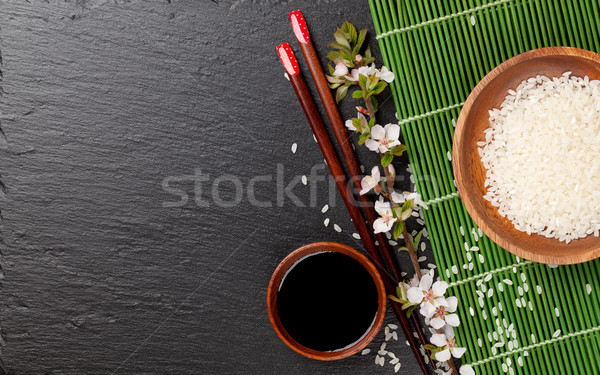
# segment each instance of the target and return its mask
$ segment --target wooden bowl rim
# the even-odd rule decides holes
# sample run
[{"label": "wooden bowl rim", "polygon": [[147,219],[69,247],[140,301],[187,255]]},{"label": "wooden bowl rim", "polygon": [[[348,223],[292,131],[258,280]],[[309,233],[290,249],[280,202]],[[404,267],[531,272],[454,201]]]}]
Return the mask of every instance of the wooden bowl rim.
[{"label": "wooden bowl rim", "polygon": [[[334,242],[315,242],[303,246],[295,250],[282,260],[273,273],[267,291],[267,309],[270,322],[279,338],[289,347],[298,353],[308,358],[325,361],[337,360],[345,358],[358,353],[372,341],[383,325],[387,304],[387,296],[383,280],[373,263],[363,254],[349,246]],[[327,352],[319,351],[303,346],[293,339],[285,330],[279,318],[277,311],[277,294],[281,280],[289,268],[299,260],[310,254],[325,251],[341,253],[355,259],[369,272],[375,284],[378,294],[378,308],[375,320],[371,327],[363,337],[353,345],[342,350]]]},{"label": "wooden bowl rim", "polygon": [[[586,262],[600,257],[600,246],[580,253],[575,256],[565,255],[547,255],[532,251],[526,247],[514,245],[506,240],[491,229],[475,207],[473,196],[467,192],[462,180],[459,176],[466,175],[462,170],[463,159],[461,151],[465,143],[464,135],[466,127],[465,123],[471,111],[473,105],[489,83],[498,77],[502,73],[512,67],[525,61],[552,56],[569,56],[587,59],[600,65],[600,55],[594,52],[574,47],[556,46],[534,49],[517,55],[500,64],[483,77],[469,95],[459,115],[455,129],[452,154],[454,176],[460,197],[469,214],[478,226],[487,236],[504,249],[519,257],[541,263],[559,265],[565,265]],[[541,236],[536,233],[530,236]]]}]

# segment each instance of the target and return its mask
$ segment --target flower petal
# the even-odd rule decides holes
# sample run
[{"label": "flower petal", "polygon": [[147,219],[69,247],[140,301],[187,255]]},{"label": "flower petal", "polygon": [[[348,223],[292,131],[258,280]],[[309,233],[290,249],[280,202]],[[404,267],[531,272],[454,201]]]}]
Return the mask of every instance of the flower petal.
[{"label": "flower petal", "polygon": [[452,354],[455,358],[461,358],[464,354],[466,352],[466,348],[462,347],[456,347],[451,350]]},{"label": "flower petal", "polygon": [[447,314],[445,317],[445,322],[449,325],[455,327],[459,326],[460,324],[460,320],[458,315],[456,314]]},{"label": "flower petal", "polygon": [[381,69],[381,74],[380,72],[379,77],[383,80],[388,83],[390,83],[394,80],[395,76],[393,72],[389,71],[384,65]]},{"label": "flower petal", "polygon": [[421,307],[420,311],[422,315],[426,318],[430,318],[435,314],[436,310],[436,308],[428,301],[423,301],[425,302],[421,303]]},{"label": "flower petal", "polygon": [[437,281],[433,284],[432,289],[433,293],[437,296],[443,296],[446,291],[448,287],[448,286],[447,282],[443,281]]},{"label": "flower petal", "polygon": [[430,323],[431,327],[432,327],[437,330],[437,329],[441,329],[446,323],[441,317],[438,317],[431,319]]},{"label": "flower petal", "polygon": [[371,130],[371,135],[373,139],[378,140],[379,140],[385,137],[386,133],[384,129],[381,125],[376,124],[376,125],[373,126]]},{"label": "flower petal", "polygon": [[348,119],[350,120],[346,120],[345,125],[348,129],[353,131],[357,131],[357,129],[354,125],[352,119]]},{"label": "flower petal", "polygon": [[348,67],[341,62],[338,62],[335,67],[335,70],[333,74],[335,76],[345,76],[348,72]]},{"label": "flower petal", "polygon": [[447,345],[447,341],[445,335],[441,334],[433,334],[430,340],[432,344],[437,346],[438,347],[443,347]]},{"label": "flower petal", "polygon": [[448,303],[447,309],[445,309],[449,312],[455,312],[457,308],[458,300],[455,296],[451,296],[447,298],[446,299],[446,300]]},{"label": "flower petal", "polygon": [[449,349],[446,349],[436,353],[435,358],[436,356],[436,360],[443,362],[447,361],[451,358],[451,354]]},{"label": "flower petal", "polygon": [[388,170],[389,174],[392,178],[396,176],[396,174],[395,167],[391,164],[388,165]]},{"label": "flower petal", "polygon": [[420,288],[416,287],[412,287],[407,290],[407,297],[410,302],[416,304],[420,304],[423,300],[424,296],[423,292]]},{"label": "flower petal", "polygon": [[391,198],[394,203],[398,204],[402,204],[405,202],[404,195],[396,192],[394,192],[391,194]]},{"label": "flower petal", "polygon": [[386,232],[390,231],[394,223],[397,219],[390,220],[389,222],[386,222],[382,219],[377,219],[373,224],[374,234],[379,233]]},{"label": "flower petal", "polygon": [[381,175],[380,176],[380,171],[378,166],[376,166],[372,168],[371,175],[375,181],[379,182]]},{"label": "flower petal", "polygon": [[471,365],[464,365],[462,366],[461,366],[459,371],[460,373],[460,375],[475,375],[475,373]]},{"label": "flower petal", "polygon": [[356,69],[352,69],[351,73],[350,71],[350,76],[347,76],[345,77],[347,80],[355,82],[358,81],[359,75],[358,70]]},{"label": "flower petal", "polygon": [[387,137],[390,142],[398,141],[400,133],[400,126],[396,124],[387,124],[385,127]]},{"label": "flower petal", "polygon": [[428,274],[424,275],[423,275],[420,281],[419,286],[423,291],[428,291],[431,287],[433,280],[432,276],[431,276]]},{"label": "flower petal", "polygon": [[390,205],[388,202],[384,202],[382,198],[380,196],[380,199],[376,201],[374,207],[377,213],[381,215],[386,215],[390,213]]},{"label": "flower petal", "polygon": [[390,149],[386,146],[380,144],[379,147],[379,153],[383,154],[388,152],[389,150]]},{"label": "flower petal", "polygon": [[437,308],[441,306],[447,307],[448,305],[448,303],[444,297],[436,297],[431,301],[436,308]]},{"label": "flower petal", "polygon": [[379,147],[379,143],[376,141],[370,138],[365,141],[365,145],[369,150],[374,151],[378,151]]},{"label": "flower petal", "polygon": [[444,328],[444,335],[449,339],[453,339],[455,336],[454,331],[452,326],[448,325],[447,324]]}]

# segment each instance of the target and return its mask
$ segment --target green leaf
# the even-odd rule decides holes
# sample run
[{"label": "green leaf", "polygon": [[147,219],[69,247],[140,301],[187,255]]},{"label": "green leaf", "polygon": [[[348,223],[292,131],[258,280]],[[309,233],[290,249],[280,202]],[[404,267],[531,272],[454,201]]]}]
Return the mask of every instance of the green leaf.
[{"label": "green leaf", "polygon": [[393,234],[395,240],[397,240],[401,233],[402,233],[404,226],[404,222],[400,221],[397,221],[394,227]]},{"label": "green leaf", "polygon": [[[327,54],[327,58],[335,64],[337,64],[340,60],[340,55],[339,51],[331,51]],[[333,75],[333,71],[335,71],[335,68],[330,65],[330,69],[329,70],[331,75]]]},{"label": "green leaf", "polygon": [[413,243],[414,242],[413,239],[412,235],[407,231],[406,236],[407,234],[408,239],[406,238],[405,237],[405,241],[410,241],[410,243]]},{"label": "green leaf", "polygon": [[403,302],[400,299],[392,295],[388,295],[388,298],[396,302],[401,304]]},{"label": "green leaf", "polygon": [[344,83],[345,81],[345,79],[340,77],[332,76],[326,76],[327,79],[329,83]]},{"label": "green leaf", "polygon": [[371,58],[372,56],[370,48],[370,46],[368,45],[365,51],[365,54],[364,54],[366,58]]},{"label": "green leaf", "polygon": [[395,147],[391,149],[391,151],[394,155],[395,156],[401,156],[407,149],[408,151],[408,146],[404,145],[400,144],[402,145],[395,146]]},{"label": "green leaf", "polygon": [[351,68],[355,66],[354,62],[353,61],[354,59],[349,52],[341,51],[340,52],[340,61],[344,63],[347,67]]},{"label": "green leaf", "polygon": [[370,79],[368,89],[370,90],[368,91],[373,91],[377,85],[379,81],[379,78],[375,77],[377,76],[372,76]]},{"label": "green leaf", "polygon": [[329,85],[330,89],[335,89],[342,85],[342,83],[330,83]]},{"label": "green leaf", "polygon": [[[335,68],[330,64],[328,64],[328,67],[330,76],[334,76]],[[330,53],[332,53],[331,51]],[[328,55],[329,57],[329,54]]]},{"label": "green leaf", "polygon": [[374,61],[375,63],[375,58],[373,57],[363,57],[362,65],[365,66],[373,63]]},{"label": "green leaf", "polygon": [[374,117],[371,117],[368,124],[369,126],[369,128],[371,128],[375,125],[375,121]]},{"label": "green leaf", "polygon": [[351,43],[353,44],[356,42],[357,38],[357,33],[356,29],[354,25],[347,21],[345,21],[342,26],[342,30],[348,35]]},{"label": "green leaf", "polygon": [[372,89],[374,95],[378,95],[379,94],[386,88],[388,84],[384,81],[379,81]]},{"label": "green leaf", "polygon": [[416,251],[418,248],[418,246],[422,236],[423,232],[423,230],[421,230],[415,237],[413,243],[413,247]]},{"label": "green leaf", "polygon": [[334,51],[332,52],[337,52],[338,54],[345,53],[347,57],[348,56],[351,56],[351,52],[350,48],[338,43],[333,42],[328,45],[329,46],[339,51]]},{"label": "green leaf", "polygon": [[404,203],[404,204],[402,207],[402,214],[400,218],[400,220],[404,221],[411,217],[414,201],[412,199],[408,201]]},{"label": "green leaf", "polygon": [[[338,28],[334,34],[334,37],[337,43],[347,49],[348,53],[352,52],[351,51],[351,47],[347,38],[347,36],[343,30]],[[336,48],[338,47],[333,47]]]},{"label": "green leaf", "polygon": [[413,209],[412,208],[414,204],[414,200],[412,199],[407,201],[403,204],[402,209],[403,212],[409,209]]},{"label": "green leaf", "polygon": [[367,33],[367,29],[364,29],[359,32],[356,42],[352,51],[352,53],[355,57],[358,54],[363,44]]},{"label": "green leaf", "polygon": [[360,122],[361,128],[363,132],[370,132],[370,127],[368,125],[366,118],[362,117],[360,120]]},{"label": "green leaf", "polygon": [[406,247],[401,247],[396,250],[398,251],[408,251],[408,248]]},{"label": "green leaf", "polygon": [[361,74],[359,77],[358,81],[361,88],[363,88],[363,90],[365,90],[367,86],[367,77]]},{"label": "green leaf", "polygon": [[392,161],[394,157],[394,155],[390,153],[386,153],[381,160],[381,164],[384,168],[388,166]]},{"label": "green leaf", "polygon": [[359,145],[363,145],[368,138],[369,140],[370,134],[369,132],[364,132],[366,133],[361,134],[359,138]]},{"label": "green leaf", "polygon": [[362,98],[363,94],[363,91],[361,90],[356,90],[352,93],[352,97],[356,99],[358,99]]},{"label": "green leaf", "polygon": [[370,98],[374,113],[372,115],[376,112],[377,112],[378,108],[378,102],[374,96],[370,96],[372,97]]},{"label": "green leaf", "polygon": [[417,306],[418,305],[413,305],[409,307],[406,310],[406,316],[409,317]]},{"label": "green leaf", "polygon": [[336,92],[336,102],[338,103],[345,98],[346,95],[348,90],[348,86],[342,86],[338,88]]},{"label": "green leaf", "polygon": [[424,345],[424,347],[426,350],[432,351],[436,349],[437,349],[437,347],[433,345],[429,344]]}]

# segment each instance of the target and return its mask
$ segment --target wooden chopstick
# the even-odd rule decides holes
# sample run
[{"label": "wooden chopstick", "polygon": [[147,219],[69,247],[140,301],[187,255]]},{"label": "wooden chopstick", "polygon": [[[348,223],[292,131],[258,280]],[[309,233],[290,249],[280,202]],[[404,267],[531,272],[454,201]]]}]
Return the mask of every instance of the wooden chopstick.
[{"label": "wooden chopstick", "polygon": [[[299,69],[297,61],[288,43],[283,43],[276,48],[294,89],[324,156],[327,164],[336,182],[337,187],[340,192],[354,224],[368,253],[382,276],[388,294],[395,294],[395,286],[388,274],[360,209],[354,202],[354,197],[348,183],[341,164],[337,157],[335,151],[316,106],[304,79]],[[392,303],[393,308],[413,352],[424,374],[427,374],[425,363],[419,351],[419,345],[412,334],[409,322],[400,305]]]},{"label": "wooden chopstick", "polygon": [[[289,13],[290,21],[304,57],[332,127],[338,143],[341,149],[344,160],[348,168],[357,192],[361,190],[361,178],[363,174],[360,168],[346,132],[345,126],[342,120],[313,44],[304,17],[299,9]],[[403,278],[400,273],[400,268],[386,237],[382,232],[375,235],[386,265],[393,279],[392,281],[397,284]],[[377,218],[372,201],[363,195],[359,197],[368,220],[372,225]],[[412,320],[420,340],[423,344],[427,343],[416,315],[412,315]],[[415,350],[415,355],[420,357]]]}]

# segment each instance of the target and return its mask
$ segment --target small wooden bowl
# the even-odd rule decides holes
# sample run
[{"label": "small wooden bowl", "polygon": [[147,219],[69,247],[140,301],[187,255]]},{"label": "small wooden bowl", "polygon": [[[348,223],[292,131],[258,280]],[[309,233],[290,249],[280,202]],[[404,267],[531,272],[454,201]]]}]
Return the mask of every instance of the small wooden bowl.
[{"label": "small wooden bowl", "polygon": [[[387,297],[383,281],[375,266],[363,254],[348,246],[333,242],[316,242],[301,247],[291,253],[278,265],[271,278],[267,292],[267,307],[269,319],[276,333],[285,344],[298,353],[312,359],[327,361],[343,359],[359,352],[371,342],[382,326],[385,315],[387,303]],[[332,251],[347,255],[359,262],[369,273],[373,279],[378,293],[378,309],[375,320],[368,332],[355,344],[342,350],[326,352],[311,349],[300,344],[287,333],[280,320],[277,310],[277,293],[282,279],[291,266],[301,259],[310,254],[326,251]]]},{"label": "small wooden bowl", "polygon": [[516,229],[508,219],[502,217],[491,203],[483,198],[486,192],[484,185],[486,171],[479,156],[477,142],[485,140],[484,130],[490,126],[488,110],[499,107],[510,88],[514,89],[524,80],[537,75],[544,75],[550,77],[560,77],[564,72],[571,71],[574,76],[582,77],[587,75],[591,80],[600,78],[600,55],[581,49],[566,47],[548,47],[525,52],[502,63],[485,76],[471,92],[460,113],[455,129],[452,158],[456,183],[461,198],[467,210],[475,222],[487,236],[500,246],[512,253],[523,258],[542,263],[553,264],[573,264],[591,260],[600,257],[600,237],[590,236],[573,241],[568,244],[536,234],[529,235]]}]

